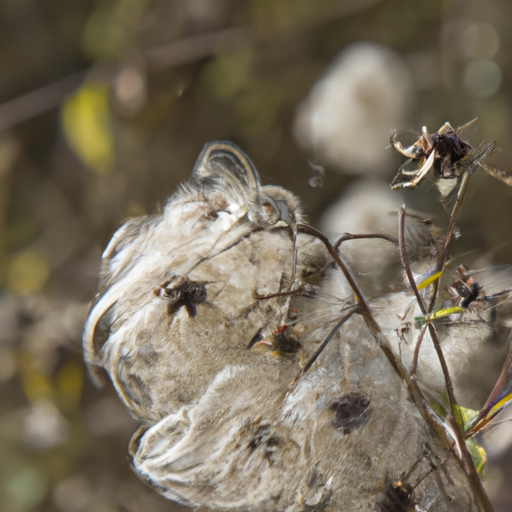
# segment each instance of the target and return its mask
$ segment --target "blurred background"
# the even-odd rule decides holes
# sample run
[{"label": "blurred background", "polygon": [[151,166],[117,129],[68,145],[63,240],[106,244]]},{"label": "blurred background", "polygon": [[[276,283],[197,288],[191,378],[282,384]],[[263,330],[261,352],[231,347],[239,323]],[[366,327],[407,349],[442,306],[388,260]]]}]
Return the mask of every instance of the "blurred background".
[{"label": "blurred background", "polygon": [[[479,117],[465,134],[474,144],[496,138],[499,149],[490,160],[512,173],[512,61],[511,2],[505,0],[83,0],[0,0],[0,510],[11,512],[123,512],[187,510],[161,498],[132,475],[126,455],[127,443],[136,426],[109,388],[98,390],[91,385],[81,358],[80,333],[96,285],[101,252],[117,227],[128,217],[153,213],[188,175],[204,142],[225,138],[241,146],[257,166],[264,184],[280,184],[300,195],[310,221],[330,233],[384,230],[396,224],[396,216],[386,215],[401,204],[433,215],[441,226],[448,221],[432,181],[418,191],[392,192],[388,187],[402,159],[388,147],[391,129],[418,131],[425,124],[433,133],[447,120],[455,127]],[[512,264],[512,189],[481,172],[474,174],[459,226],[463,236],[453,250],[469,263],[483,255],[494,265]],[[512,508],[509,423],[489,449],[487,488],[498,512]]]}]

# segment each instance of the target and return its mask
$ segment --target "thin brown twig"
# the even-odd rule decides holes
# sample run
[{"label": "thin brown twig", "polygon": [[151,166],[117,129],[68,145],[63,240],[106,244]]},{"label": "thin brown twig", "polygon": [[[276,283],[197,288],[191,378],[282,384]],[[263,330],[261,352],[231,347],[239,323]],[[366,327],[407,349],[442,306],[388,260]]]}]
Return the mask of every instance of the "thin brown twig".
[{"label": "thin brown twig", "polygon": [[[455,422],[455,417],[452,412],[451,420],[455,423],[455,428],[452,429],[455,441],[460,448],[460,458],[461,464],[466,473],[473,490],[474,494],[483,510],[492,512],[493,508],[483,488],[481,480],[476,470],[466,445],[464,441],[460,427],[460,422]],[[460,212],[467,189],[470,174],[469,170],[465,170],[462,174],[460,185],[457,194],[457,198],[450,218],[450,222],[441,252],[438,259],[436,267],[437,272],[441,272],[444,270],[448,252],[448,247],[453,235],[456,221]],[[445,381],[447,374],[443,363],[444,359],[434,325],[429,321],[427,315],[427,325],[445,375]],[[433,290],[428,309],[429,315],[433,312],[439,288],[440,278],[433,283]],[[434,411],[426,416],[430,419],[429,423],[435,428],[435,422]],[[450,395],[451,382],[451,379],[447,379],[447,391]],[[454,404],[454,399],[450,398],[450,405]],[[423,404],[425,408],[430,409],[429,404]],[[414,376],[411,375],[411,381],[415,382]],[[449,416],[446,421],[451,421]]]},{"label": "thin brown twig", "polygon": [[388,241],[398,246],[398,239],[392,235],[382,234],[357,234],[345,233],[332,245],[336,251],[342,243],[346,241],[358,239],[383,239]]},{"label": "thin brown twig", "polygon": [[410,376],[405,367],[392,350],[388,340],[385,337],[365,299],[347,264],[330,243],[328,239],[320,232],[309,225],[299,224],[296,231],[309,234],[317,238],[324,244],[328,251],[340,268],[344,273],[358,300],[359,306],[359,311],[362,315],[371,333],[394,368],[397,373],[408,386],[414,401],[420,412],[427,422],[440,437],[445,436],[445,431],[439,425],[436,419],[428,411],[422,394],[416,382],[415,378]]},{"label": "thin brown twig", "polygon": [[[446,360],[442,351],[435,327],[431,321],[427,320],[427,327],[441,366],[445,382],[450,408],[450,413],[455,422],[456,427],[453,431],[457,443],[460,447],[462,461],[469,478],[475,479],[474,472],[479,479],[468,450],[465,444],[461,426],[460,415],[457,409],[457,403],[452,382]],[[406,209],[403,205],[399,212],[399,245],[401,260],[403,265],[411,287],[417,299],[421,310],[426,315],[426,308],[418,289],[411,270],[405,246],[404,232]],[[446,240],[449,240],[453,231],[454,222],[451,223],[452,228]],[[444,256],[446,258],[447,250],[447,244],[445,241]],[[417,351],[419,352],[420,339],[417,343]],[[456,213],[460,210],[461,203],[459,204]],[[415,349],[415,357],[417,356]]]},{"label": "thin brown twig", "polygon": [[[455,397],[453,385],[451,378],[449,374],[449,370],[441,348],[439,340],[433,324],[428,318],[427,309],[416,284],[410,265],[405,244],[405,221],[406,213],[404,204],[399,211],[399,224],[398,228],[399,248],[402,265],[405,271],[411,288],[414,293],[422,313],[427,317],[426,324],[439,360],[443,373],[448,396],[449,400],[451,413],[454,418],[458,418],[456,407],[457,403]],[[421,339],[418,339],[417,345],[421,344]],[[419,347],[416,349],[419,351]]]},{"label": "thin brown twig", "polygon": [[427,322],[423,327],[420,333],[416,342],[415,348],[411,365],[411,373],[412,375],[416,375],[418,363],[419,355],[419,353],[422,341],[426,332],[427,326]]},{"label": "thin brown twig", "polygon": [[[420,413],[430,427],[444,442],[447,447],[451,448],[453,440],[448,437],[445,429],[439,421],[437,416],[426,403],[422,393],[414,376],[410,375],[403,364],[396,356],[375,319],[372,312],[348,266],[329,241],[322,233],[308,225],[299,224],[296,231],[306,233],[319,239],[323,244],[345,275],[357,298],[360,312],[374,338],[397,373],[407,386],[414,402]],[[461,458],[462,465],[478,500],[484,512],[493,512],[493,508],[485,492],[460,432],[457,428],[455,433],[458,444],[462,438]],[[434,330],[434,335],[437,341],[437,337]]]},{"label": "thin brown twig", "polygon": [[[147,50],[146,57],[151,71],[156,71],[192,62],[224,52],[252,44],[254,37],[253,31],[249,27],[241,26],[206,33],[177,40]],[[94,65],[89,68],[70,75],[20,96],[0,104],[0,130],[6,129],[53,109],[61,104],[67,96],[77,90],[90,73],[98,73],[98,66]],[[108,83],[112,83],[117,75],[118,67],[114,65],[103,66],[99,73],[108,75],[102,78]]]},{"label": "thin brown twig", "polygon": [[58,106],[64,99],[67,96],[77,89],[84,80],[89,70],[86,70],[75,73],[64,78],[6,102],[0,105],[0,130],[3,130],[48,111]]},{"label": "thin brown twig", "polygon": [[307,372],[318,358],[323,351],[327,346],[330,341],[334,336],[340,329],[352,316],[358,309],[357,305],[343,317],[335,326],[326,337],[322,343],[315,352],[309,359],[305,365],[301,370],[295,379],[293,380],[292,385]]},{"label": "thin brown twig", "polygon": [[423,315],[427,316],[427,309],[416,284],[410,265],[405,244],[405,219],[406,215],[405,206],[403,204],[399,211],[398,236],[398,240],[401,263],[403,268],[406,273],[410,286],[416,298]]},{"label": "thin brown twig", "polygon": [[372,332],[373,331],[381,333],[381,330],[372,313],[371,309],[363,295],[351,271],[341,255],[335,250],[333,246],[325,235],[311,226],[304,224],[298,224],[297,228],[297,232],[301,232],[309,234],[319,239],[324,245],[334,260],[339,266],[348,282],[354,292],[362,314],[367,322],[371,325]]},{"label": "thin brown twig", "polygon": [[149,49],[146,54],[150,69],[156,71],[194,61],[220,53],[250,45],[254,39],[254,34],[252,29],[247,26],[239,26],[192,36],[163,44]]},{"label": "thin brown twig", "polygon": [[261,295],[257,293],[254,293],[254,298],[258,300],[264,300],[278,297],[295,295],[304,292],[305,288],[304,287],[300,287],[295,290],[287,290],[282,292],[278,292],[266,295]]},{"label": "thin brown twig", "polygon": [[461,434],[461,430],[462,424],[461,425],[460,415],[457,410],[457,403],[454,390],[453,383],[450,376],[448,367],[441,348],[439,339],[433,323],[427,320],[427,324],[430,336],[439,359],[444,377],[448,397],[450,405],[451,413],[456,422],[459,427],[457,430],[457,434]]},{"label": "thin brown twig", "polygon": [[[452,213],[450,217],[450,221],[441,253],[436,265],[436,272],[442,272],[444,269],[448,253],[448,248],[452,238],[456,221],[460,212],[467,189],[469,181],[470,173],[467,169],[462,174],[460,185],[457,194],[456,201],[452,210]],[[432,313],[437,296],[441,279],[440,278],[434,283],[432,295],[428,310],[429,314]]]},{"label": "thin brown twig", "polygon": [[[398,238],[400,257],[403,268],[406,274],[411,288],[415,296],[423,315],[427,316],[427,312],[425,304],[416,284],[409,261],[405,244],[405,222],[406,214],[405,207],[403,204],[398,213],[399,217],[398,228]],[[411,369],[411,374],[416,376],[420,347],[425,334],[428,323],[426,323],[420,333],[416,342]]]},{"label": "thin brown twig", "polygon": [[[503,388],[510,368],[512,364],[512,344],[509,348],[509,352],[499,377],[485,404],[479,413],[465,433],[465,438],[468,438],[472,436],[480,430],[479,425],[492,408],[497,403],[497,399]],[[499,410],[491,416],[485,424],[487,424],[499,412]]]}]

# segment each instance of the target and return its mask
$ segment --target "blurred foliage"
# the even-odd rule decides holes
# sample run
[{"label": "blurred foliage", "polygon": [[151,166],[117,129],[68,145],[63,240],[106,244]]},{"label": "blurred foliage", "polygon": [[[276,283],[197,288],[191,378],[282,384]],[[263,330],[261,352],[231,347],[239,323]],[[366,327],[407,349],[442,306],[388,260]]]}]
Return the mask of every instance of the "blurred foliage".
[{"label": "blurred foliage", "polygon": [[109,103],[109,89],[105,86],[85,83],[76,93],[66,99],[62,109],[62,120],[64,133],[70,146],[86,165],[98,173],[107,173],[111,170],[115,157]]},{"label": "blurred foliage", "polygon": [[[152,212],[186,178],[204,142],[224,138],[239,144],[255,162],[265,183],[279,183],[299,194],[313,223],[353,178],[326,167],[325,188],[311,188],[307,183],[312,174],[307,155],[294,142],[292,127],[298,106],[335,56],[350,43],[369,39],[400,53],[412,73],[416,98],[406,127],[428,126],[433,132],[446,120],[456,126],[478,116],[478,140],[496,139],[502,149],[512,142],[511,103],[512,68],[508,58],[512,45],[509,27],[512,5],[506,0],[245,0],[81,0],[0,0],[0,356],[0,510],[15,512],[61,512],[168,511],[182,508],[159,497],[131,475],[124,452],[134,424],[108,387],[98,392],[90,383],[81,363],[80,330],[96,286],[100,252],[118,225],[128,217]],[[475,182],[460,224],[467,237],[458,250],[492,250],[495,263],[511,263],[512,191],[484,176],[475,176]],[[406,199],[414,208],[430,211],[437,198],[434,190],[422,195],[407,193]],[[492,493],[498,510],[511,510],[512,492],[502,487]],[[510,153],[506,150],[496,157],[504,168],[512,169]],[[503,456],[502,482],[512,473]],[[397,168],[386,169],[390,180]],[[493,208],[479,209],[480,202]]]}]

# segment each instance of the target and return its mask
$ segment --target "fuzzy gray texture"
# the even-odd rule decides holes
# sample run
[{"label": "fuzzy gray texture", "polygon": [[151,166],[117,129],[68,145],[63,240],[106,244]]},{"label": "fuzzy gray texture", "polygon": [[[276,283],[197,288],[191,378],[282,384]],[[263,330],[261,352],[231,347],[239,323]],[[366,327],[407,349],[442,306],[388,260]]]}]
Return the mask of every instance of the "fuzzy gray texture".
[{"label": "fuzzy gray texture", "polygon": [[[414,346],[406,344],[404,326],[414,315],[414,296],[406,290],[370,302],[381,330],[370,329],[357,307],[356,296],[318,239],[297,229],[303,220],[297,198],[282,188],[261,186],[255,168],[239,148],[227,142],[214,142],[204,147],[188,182],[168,201],[160,215],[128,221],[114,236],[104,253],[100,285],[84,330],[83,342],[86,361],[95,380],[100,382],[105,369],[125,406],[141,425],[128,447],[135,471],[161,494],[182,504],[221,511],[309,511],[428,512],[490,510],[488,504],[457,458],[449,428],[436,421],[436,416],[412,390],[416,384],[408,376]],[[440,390],[444,383],[437,359],[426,338],[417,376],[423,389]],[[407,233],[411,255],[431,254],[421,234]],[[457,350],[448,350],[450,371],[458,382]],[[491,334],[485,322],[470,335],[481,342]],[[448,348],[455,329],[440,329],[441,343]],[[307,364],[331,332],[333,337],[313,364]],[[414,325],[406,334],[413,340],[417,334]]]}]

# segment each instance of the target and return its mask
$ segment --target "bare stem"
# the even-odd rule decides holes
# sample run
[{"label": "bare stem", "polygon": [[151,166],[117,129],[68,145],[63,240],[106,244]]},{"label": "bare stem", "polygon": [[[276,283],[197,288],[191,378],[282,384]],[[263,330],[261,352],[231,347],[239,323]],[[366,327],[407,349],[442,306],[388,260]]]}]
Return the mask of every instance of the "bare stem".
[{"label": "bare stem", "polygon": [[419,357],[419,353],[421,345],[423,339],[427,328],[427,324],[425,324],[420,332],[416,342],[415,348],[411,365],[411,375],[416,375],[417,371],[418,361]]},{"label": "bare stem", "polygon": [[372,332],[382,333],[380,327],[376,321],[371,310],[358,285],[351,271],[341,255],[337,252],[325,235],[311,226],[303,224],[298,224],[297,231],[309,234],[319,239],[324,245],[333,259],[337,263],[355,294],[361,313],[367,322],[371,327]]},{"label": "bare stem", "polygon": [[307,362],[303,369],[300,372],[298,376],[294,379],[293,384],[303,375],[308,371],[326,347],[330,341],[339,330],[352,316],[358,309],[357,305],[343,317],[335,326],[327,336],[323,342]]},{"label": "bare stem", "polygon": [[406,273],[410,286],[416,298],[423,315],[427,316],[427,310],[422,297],[421,296],[413,276],[408,257],[405,244],[405,222],[406,214],[405,207],[403,204],[399,211],[398,239],[400,256],[403,269]]},{"label": "bare stem", "polygon": [[[455,227],[456,221],[460,212],[467,189],[469,181],[470,173],[467,169],[462,174],[460,185],[457,194],[456,200],[451,214],[450,221],[441,252],[440,256],[437,262],[436,269],[437,272],[442,272],[444,269],[448,253],[448,248],[452,238]],[[428,308],[429,314],[433,311],[441,279],[438,279],[434,284],[431,300]]]},{"label": "bare stem", "polygon": [[[450,405],[450,409],[452,417],[459,418],[456,407],[457,403],[455,397],[453,385],[445,358],[440,345],[434,325],[428,319],[426,307],[416,284],[410,265],[405,244],[405,219],[406,215],[405,206],[402,206],[399,212],[399,224],[398,228],[399,240],[399,246],[401,261],[409,282],[410,286],[414,293],[422,313],[427,317],[427,327],[440,362],[444,377]],[[423,336],[420,334],[414,356],[416,358],[419,352],[419,347]],[[416,370],[417,360],[413,360],[414,368],[414,373]],[[446,239],[449,240],[448,234]]]},{"label": "bare stem", "polygon": [[391,235],[383,234],[357,234],[345,233],[332,245],[336,251],[342,243],[346,241],[358,239],[383,239],[388,241],[398,246],[398,242],[397,238]]},{"label": "bare stem", "polygon": [[[361,313],[371,333],[402,380],[406,383],[417,408],[427,423],[440,438],[444,440],[446,446],[451,447],[453,441],[447,437],[445,429],[439,422],[437,416],[426,403],[414,376],[410,375],[403,364],[396,356],[375,319],[369,306],[347,264],[334,248],[325,235],[309,225],[299,224],[296,231],[312,235],[320,240],[343,272],[355,294],[359,305],[358,309]],[[475,468],[459,429],[454,429],[457,442],[461,447],[462,465],[469,479],[476,496],[484,512],[493,512],[493,508],[484,490],[479,476]],[[439,342],[435,330],[429,322],[429,330],[434,343],[438,345],[440,351]],[[441,351],[440,353],[443,361],[445,361]]]}]

